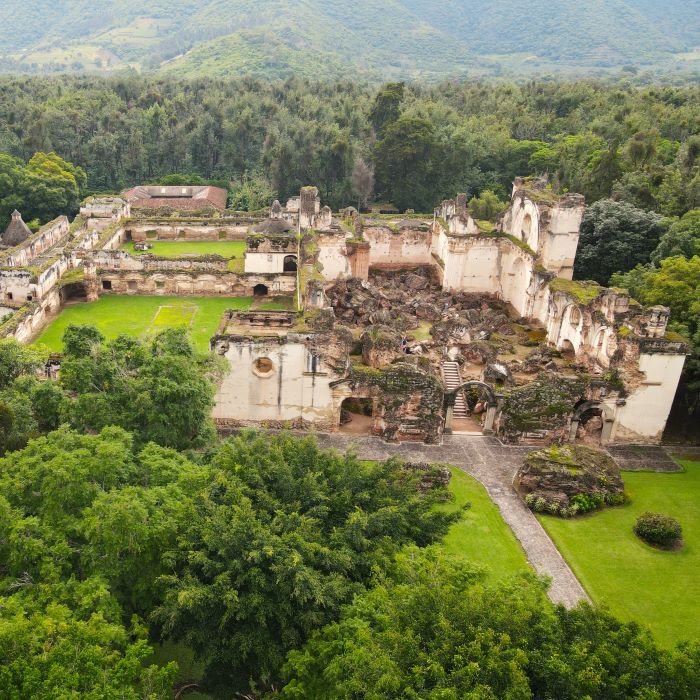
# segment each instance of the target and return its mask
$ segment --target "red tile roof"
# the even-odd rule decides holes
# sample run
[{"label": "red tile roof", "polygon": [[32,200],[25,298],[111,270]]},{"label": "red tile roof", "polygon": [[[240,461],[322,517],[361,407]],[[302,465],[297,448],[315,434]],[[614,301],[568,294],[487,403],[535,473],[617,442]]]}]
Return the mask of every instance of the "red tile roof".
[{"label": "red tile roof", "polygon": [[176,209],[200,209],[208,206],[222,210],[226,208],[227,198],[227,191],[222,188],[210,186],[150,186],[138,186],[121,193],[134,207],[153,208],[170,207]]}]

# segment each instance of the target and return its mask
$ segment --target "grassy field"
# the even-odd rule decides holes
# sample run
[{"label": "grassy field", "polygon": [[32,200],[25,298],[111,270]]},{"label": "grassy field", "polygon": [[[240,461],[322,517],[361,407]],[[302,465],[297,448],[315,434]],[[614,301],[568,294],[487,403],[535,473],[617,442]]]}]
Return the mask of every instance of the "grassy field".
[{"label": "grassy field", "polygon": [[[215,332],[226,309],[248,309],[254,301],[250,298],[134,296],[113,296],[107,295],[94,302],[72,305],[65,308],[35,342],[47,345],[52,350],[59,351],[62,347],[61,338],[66,327],[70,324],[81,324],[94,325],[109,339],[123,333],[139,337],[150,335],[166,327],[185,326],[189,328],[196,346],[203,351],[208,349],[210,339]],[[260,304],[259,308],[276,307],[280,302],[271,301]]]},{"label": "grassy field", "polygon": [[[667,645],[686,639],[700,640],[700,602],[696,593],[700,588],[700,461],[680,461],[686,471],[679,473],[624,472],[623,476],[630,502],[624,506],[612,508],[581,518],[568,520],[547,516],[538,517],[594,601],[606,605],[619,617],[626,620],[635,620],[649,627],[660,643]],[[641,542],[631,531],[637,516],[644,511],[660,512],[676,517],[682,525],[685,544],[680,551],[667,552],[655,549]]]},{"label": "grassy field", "polygon": [[173,258],[188,255],[209,255],[213,254],[228,258],[242,259],[246,248],[246,241],[149,241],[151,248],[146,251],[135,251],[133,242],[126,242],[121,249],[135,255],[151,254],[163,257]]},{"label": "grassy field", "polygon": [[471,503],[471,507],[460,521],[454,524],[442,544],[446,552],[480,564],[487,568],[491,576],[499,578],[506,577],[529,568],[524,552],[512,532],[503,519],[497,507],[490,498],[482,485],[459,469],[452,467],[452,477],[449,488],[455,497],[455,501],[442,507],[448,510],[459,510],[467,503]]}]

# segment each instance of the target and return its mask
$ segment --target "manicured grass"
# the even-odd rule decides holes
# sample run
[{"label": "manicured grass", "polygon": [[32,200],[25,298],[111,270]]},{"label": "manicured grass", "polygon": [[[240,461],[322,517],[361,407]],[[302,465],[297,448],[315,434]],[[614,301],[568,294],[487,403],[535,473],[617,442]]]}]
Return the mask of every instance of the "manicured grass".
[{"label": "manicured grass", "polygon": [[454,466],[449,489],[456,496],[454,501],[441,507],[449,511],[461,510],[466,503],[472,503],[463,518],[453,525],[443,541],[444,550],[449,553],[484,566],[492,577],[503,578],[529,569],[525,555],[519,543],[503,519],[497,507],[489,497],[484,487],[473,478]]},{"label": "manicured grass", "polygon": [[173,258],[188,255],[200,255],[215,254],[227,258],[233,258],[242,259],[246,248],[246,241],[147,241],[152,247],[146,251],[135,251],[133,241],[123,244],[122,249],[134,255],[152,254],[157,256]]},{"label": "manicured grass", "polygon": [[61,339],[66,327],[70,324],[94,325],[109,339],[123,333],[139,337],[144,337],[164,328],[184,325],[189,327],[195,344],[202,351],[208,350],[210,339],[214,334],[226,309],[249,309],[252,303],[252,298],[136,296],[117,296],[105,295],[95,302],[76,304],[64,308],[57,318],[40,336],[35,342],[43,344],[58,352],[62,346]]},{"label": "manicured grass", "polygon": [[[538,517],[594,601],[606,605],[619,617],[626,620],[635,620],[649,627],[661,644],[670,645],[685,639],[700,641],[700,601],[697,594],[700,589],[700,461],[680,461],[686,471],[679,473],[624,472],[623,477],[630,502],[623,506],[607,509],[591,515],[569,520],[546,516]],[[683,528],[684,545],[680,551],[661,551],[643,543],[634,534],[632,529],[637,516],[646,511],[659,512],[676,517]]]}]

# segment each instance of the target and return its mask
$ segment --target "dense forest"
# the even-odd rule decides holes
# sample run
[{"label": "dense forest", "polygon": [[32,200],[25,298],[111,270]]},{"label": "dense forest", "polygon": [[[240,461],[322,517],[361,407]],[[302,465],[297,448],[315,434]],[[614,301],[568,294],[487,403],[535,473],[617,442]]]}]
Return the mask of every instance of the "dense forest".
[{"label": "dense forest", "polygon": [[[463,512],[450,506],[452,496],[435,472],[427,489],[425,472],[408,468],[396,459],[377,463],[318,449],[313,439],[246,432],[223,442],[216,441],[210,417],[218,362],[193,350],[184,330],[167,330],[146,342],[123,336],[108,342],[93,328],[72,326],[66,330],[62,370],[57,383],[36,380],[46,356],[13,340],[0,340],[0,640],[0,696],[19,699],[157,700],[176,697],[269,699],[282,698],[557,698],[693,700],[700,692],[700,645],[660,648],[646,630],[585,604],[570,611],[550,604],[545,584],[532,574],[494,581],[480,565],[455,558],[437,544]],[[192,676],[192,653],[200,670]]]},{"label": "dense forest", "polygon": [[674,432],[682,435],[693,426],[686,416],[699,405],[700,389],[700,297],[700,87],[610,85],[593,81],[515,84],[445,83],[435,86],[388,83],[378,89],[346,82],[322,84],[298,80],[282,82],[193,80],[181,81],[159,78],[0,78],[0,228],[17,207],[34,227],[60,213],[75,213],[81,194],[118,191],[141,181],[211,182],[231,188],[231,207],[253,210],[297,193],[303,185],[316,184],[323,200],[335,209],[373,200],[428,213],[443,199],[465,191],[478,218],[493,218],[505,206],[514,176],[548,174],[554,189],[584,193],[589,206],[583,224],[575,272],[576,277],[629,288],[640,301],[671,307],[673,329],[690,340],[697,351],[690,357],[674,415]]}]

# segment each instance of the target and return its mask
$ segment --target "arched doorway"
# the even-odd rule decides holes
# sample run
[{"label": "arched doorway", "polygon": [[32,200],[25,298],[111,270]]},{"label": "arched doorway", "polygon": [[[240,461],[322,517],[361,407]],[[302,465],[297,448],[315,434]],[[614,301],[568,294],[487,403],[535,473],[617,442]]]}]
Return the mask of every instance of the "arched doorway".
[{"label": "arched doorway", "polygon": [[263,284],[256,284],[253,289],[253,293],[255,297],[267,296],[268,292],[268,287]]},{"label": "arched doorway", "polygon": [[571,361],[575,358],[576,352],[575,348],[570,340],[564,338],[560,343],[559,351],[566,360]]},{"label": "arched doorway", "polygon": [[614,421],[614,417],[610,407],[596,400],[588,400],[582,399],[575,406],[570,425],[569,440],[595,446],[603,445],[609,442]]},{"label": "arched doorway", "polygon": [[373,400],[369,398],[348,397],[342,401],[340,412],[340,432],[352,434],[371,434],[373,422]]},{"label": "arched doorway", "polygon": [[288,255],[284,257],[283,266],[283,272],[297,272],[297,257],[294,255]]},{"label": "arched doorway", "polygon": [[[452,432],[456,429],[460,432],[481,432],[486,435],[493,432],[494,424],[499,403],[498,397],[491,386],[483,382],[472,380],[464,383],[445,394],[445,432]],[[459,406],[464,406],[474,430],[459,431],[460,425],[460,417],[455,417],[455,412],[459,412]]]}]

